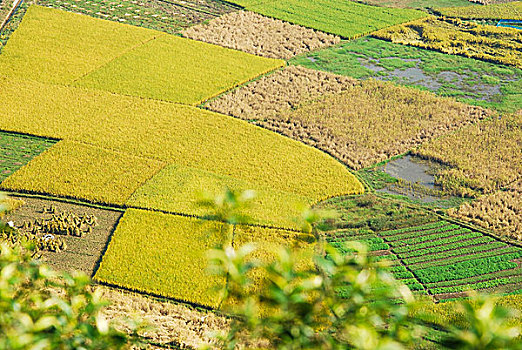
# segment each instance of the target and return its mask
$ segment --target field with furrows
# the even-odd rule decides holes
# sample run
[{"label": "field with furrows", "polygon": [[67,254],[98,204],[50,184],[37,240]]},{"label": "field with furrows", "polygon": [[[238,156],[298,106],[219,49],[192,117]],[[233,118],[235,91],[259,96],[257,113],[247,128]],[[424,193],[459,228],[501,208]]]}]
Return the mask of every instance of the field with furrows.
[{"label": "field with furrows", "polygon": [[414,291],[432,296],[436,300],[450,299],[465,295],[468,290],[495,290],[506,293],[519,291],[522,280],[521,260],[522,256],[522,248],[508,244],[478,232],[447,221],[434,221],[422,225],[391,230],[348,229],[325,232],[326,240],[343,252],[343,243],[347,241],[360,241],[366,243],[376,260],[386,259],[392,263],[390,269],[396,278],[402,281]]}]

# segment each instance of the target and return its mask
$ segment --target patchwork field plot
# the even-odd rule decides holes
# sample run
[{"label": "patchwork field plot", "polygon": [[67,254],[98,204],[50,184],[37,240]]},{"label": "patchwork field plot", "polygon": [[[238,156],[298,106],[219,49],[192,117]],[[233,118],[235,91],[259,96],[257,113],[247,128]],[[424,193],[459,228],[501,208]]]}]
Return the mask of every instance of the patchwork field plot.
[{"label": "patchwork field plot", "polygon": [[462,195],[472,196],[482,192],[489,193],[502,188],[517,180],[522,172],[522,159],[520,155],[522,151],[522,115],[516,116],[504,116],[500,118],[495,118],[463,128],[455,133],[429,142],[413,152],[419,156],[445,164],[450,165],[452,169],[440,171],[437,175],[439,184],[447,191]]},{"label": "patchwork field plot", "polygon": [[485,6],[477,6],[457,7],[437,8],[435,12],[447,17],[455,17],[465,19],[503,19],[522,20],[522,1],[514,1],[510,2],[497,4],[492,4]]},{"label": "patchwork field plot", "polygon": [[207,266],[206,251],[232,239],[232,229],[215,222],[203,222],[195,219],[139,210],[129,209],[125,213],[112,238],[107,251],[95,276],[96,280],[139,291],[156,294],[213,307],[218,307],[220,302],[218,294],[212,292],[212,287],[225,283],[223,279],[211,276],[206,273]]},{"label": "patchwork field plot", "polygon": [[239,193],[256,187],[256,196],[250,205],[244,209],[244,214],[251,218],[252,223],[295,229],[300,229],[299,223],[295,220],[301,216],[301,211],[304,207],[313,203],[309,198],[288,192],[278,191],[272,188],[263,188],[229,176],[220,175],[202,170],[174,165],[170,165],[163,169],[144,185],[136,190],[126,204],[141,208],[156,209],[183,214],[203,216],[208,214],[208,210],[198,205],[204,195],[213,198],[223,193],[227,188]]},{"label": "patchwork field plot", "polygon": [[220,300],[217,293],[212,292],[212,287],[226,282],[220,278],[207,275],[207,259],[205,253],[219,244],[232,241],[236,244],[255,242],[258,247],[257,259],[273,259],[275,247],[281,244],[291,246],[299,253],[304,267],[311,266],[310,254],[313,250],[313,245],[297,239],[297,235],[281,230],[245,227],[233,227],[219,223],[133,209],[128,209],[115,232],[95,278],[99,281],[127,288],[160,295],[216,308],[220,305]]},{"label": "patchwork field plot", "polygon": [[282,61],[263,58],[146,29],[95,19],[85,16],[37,6],[31,6],[15,34],[11,38],[0,56],[0,71],[4,75],[50,83],[73,85],[106,90],[113,92],[190,104],[197,104],[232,87],[283,65]]},{"label": "patchwork field plot", "polygon": [[69,235],[60,235],[58,236],[66,242],[67,250],[58,252],[44,251],[42,253],[44,262],[56,269],[65,270],[70,272],[77,271],[81,271],[90,276],[93,276],[105,248],[108,243],[110,234],[115,228],[123,212],[121,212],[94,208],[87,206],[30,197],[23,197],[11,196],[11,198],[18,199],[23,201],[23,205],[8,215],[5,220],[12,220],[17,227],[23,227],[24,223],[32,223],[36,220],[42,221],[51,219],[55,214],[51,213],[49,209],[52,208],[55,213],[72,213],[76,215],[93,215],[96,219],[96,224],[91,227],[91,231],[80,237]]},{"label": "patchwork field plot", "polygon": [[35,159],[3,182],[2,187],[14,190],[48,193],[59,196],[83,199],[96,203],[113,204],[123,205],[132,193],[163,167],[165,163],[152,159],[146,159],[75,142],[67,141],[61,141],[45,153]]},{"label": "patchwork field plot", "polygon": [[471,23],[463,23],[459,20],[441,20],[434,17],[429,18],[381,30],[372,35],[379,38],[398,43],[436,50],[449,54],[454,54],[522,68],[522,62],[520,54],[522,47],[522,31],[516,29],[481,25]]},{"label": "patchwork field plot", "polygon": [[216,99],[210,101],[205,105],[208,109],[240,118],[250,120],[277,116],[283,110],[296,107],[310,100],[344,91],[350,86],[357,84],[356,80],[350,78],[295,66],[290,66],[252,82],[245,86],[223,95]]},{"label": "patchwork field plot", "polygon": [[507,187],[507,189],[482,197],[471,203],[464,204],[457,209],[450,210],[449,214],[456,217],[479,225],[493,230],[499,234],[510,236],[512,238],[522,240],[522,179]]},{"label": "patchwork field plot", "polygon": [[244,7],[248,10],[307,27],[338,35],[347,38],[357,37],[388,26],[424,17],[426,13],[419,11],[407,9],[397,9],[372,6],[350,1],[338,0],[268,0],[264,1],[252,0],[235,0],[231,2]]},{"label": "patchwork field plot", "polygon": [[513,67],[501,66],[491,63],[455,55],[449,55],[437,52],[366,37],[352,41],[344,41],[333,47],[304,54],[289,61],[293,64],[360,79],[372,78],[387,81],[392,81],[399,84],[432,91],[439,95],[454,97],[460,101],[492,108],[508,112],[514,112],[522,108],[522,70]]},{"label": "patchwork field plot", "polygon": [[236,8],[222,1],[200,0],[189,1],[171,0],[167,1],[147,0],[142,1],[128,0],[111,1],[107,0],[74,0],[70,1],[54,0],[38,0],[39,5],[91,16],[97,18],[109,20],[133,25],[170,33],[175,33],[181,29],[216,17],[217,16],[237,10]]},{"label": "patchwork field plot", "polygon": [[[110,93],[24,81],[1,79],[0,96],[6,103],[0,113],[0,128],[73,141],[105,149],[105,153],[114,155],[111,161],[119,167],[110,170],[122,175],[130,169],[121,166],[133,163],[113,158],[119,154],[125,159],[137,157],[190,167],[247,182],[255,188],[270,188],[276,191],[289,192],[315,201],[341,194],[361,193],[363,188],[353,175],[332,158],[314,149],[236,119],[192,107],[134,97],[119,96]],[[67,169],[70,174],[78,174],[79,169],[86,167],[100,174],[81,173],[81,178],[66,186],[70,196],[85,198],[94,189],[101,188],[98,182],[105,183],[114,181],[129,189],[135,182],[126,177],[113,179],[109,176],[103,180],[105,173],[98,164]],[[16,188],[29,190],[39,181],[50,186],[49,180],[41,179],[35,180],[31,172],[31,166],[16,178]],[[108,186],[99,194],[118,203],[124,199],[115,188]],[[51,165],[70,162],[49,157],[37,161],[42,167],[47,158]],[[72,175],[60,174],[58,178],[67,179]],[[136,170],[128,174],[137,174],[142,170]],[[47,174],[53,170],[44,170]]]},{"label": "patchwork field plot", "polygon": [[243,11],[238,11],[215,19],[207,23],[192,27],[182,31],[185,37],[239,50],[253,54],[271,58],[288,59],[300,53],[305,52],[332,45],[339,42],[340,38],[331,34],[327,34],[303,27],[260,15],[253,12]]},{"label": "patchwork field plot", "polygon": [[59,84],[68,84],[108,62],[134,47],[152,39],[160,33],[145,29],[122,25],[107,21],[96,20],[88,17],[33,5],[29,7],[17,30],[12,34],[8,43],[2,50],[0,57],[0,72],[4,75]]},{"label": "patchwork field plot", "polygon": [[[481,119],[489,114],[486,110],[461,104],[451,99],[442,99],[426,92],[413,90],[374,81],[360,82],[344,86],[344,92],[304,103],[272,113],[265,114],[262,107],[256,108],[253,114],[245,113],[244,105],[249,105],[248,100],[257,99],[257,103],[263,105],[263,99],[270,101],[270,92],[278,101],[281,92],[277,90],[270,91],[260,88],[266,84],[261,81],[272,79],[266,77],[250,85],[241,88],[222,98],[227,102],[213,101],[209,106],[219,106],[217,110],[253,121],[257,124],[323,150],[339,159],[352,168],[360,169],[402,153],[432,138],[443,134],[467,123]],[[242,100],[241,96],[247,96],[246,102]],[[295,80],[290,86],[300,83]],[[226,106],[232,106],[231,110],[227,110]]]},{"label": "patchwork field plot", "polygon": [[30,161],[35,157],[54,145],[56,141],[23,135],[4,132],[0,132],[0,183]]},{"label": "patchwork field plot", "polygon": [[[348,241],[361,241],[367,244],[375,259],[385,259],[392,262],[391,270],[395,276],[416,292],[433,295],[436,300],[440,300],[463,296],[468,289],[483,290],[499,290],[507,293],[517,291],[522,280],[522,273],[519,260],[522,256],[522,248],[513,246],[477,232],[446,221],[441,221],[431,215],[416,215],[415,210],[384,203],[346,199],[326,201],[322,206],[340,208],[343,215],[324,233],[327,240],[341,252],[345,252],[344,243]],[[394,212],[393,216],[386,219],[385,212]],[[388,225],[402,228],[389,230]],[[360,220],[363,213],[366,220]]]},{"label": "patchwork field plot", "polygon": [[122,94],[196,105],[220,93],[260,75],[275,69],[283,65],[283,61],[264,58],[200,42],[174,36],[164,35],[141,46],[113,60],[102,67],[76,81],[73,85],[90,88],[99,89]]}]

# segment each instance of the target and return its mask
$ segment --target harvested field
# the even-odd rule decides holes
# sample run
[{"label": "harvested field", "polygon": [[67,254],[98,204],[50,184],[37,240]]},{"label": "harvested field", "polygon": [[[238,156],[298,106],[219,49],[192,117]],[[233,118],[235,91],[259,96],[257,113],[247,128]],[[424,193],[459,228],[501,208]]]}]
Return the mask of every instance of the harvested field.
[{"label": "harvested field", "polygon": [[429,18],[381,30],[372,34],[376,37],[396,43],[410,45],[434,50],[449,54],[454,54],[522,68],[522,31],[516,29],[491,26],[480,25],[469,22],[464,23],[458,19],[450,19],[442,20],[434,17]]},{"label": "harvested field", "polygon": [[501,19],[522,20],[522,1],[514,1],[510,2],[497,4],[490,4],[486,6],[476,6],[458,7],[436,8],[436,12],[442,16],[451,17],[455,17],[465,19]]},{"label": "harvested field", "polygon": [[230,321],[226,318],[209,311],[194,308],[180,304],[164,301],[159,301],[139,294],[103,287],[97,287],[102,289],[103,297],[112,303],[104,309],[104,313],[108,320],[118,321],[123,317],[131,318],[137,317],[154,328],[139,335],[144,338],[158,344],[178,344],[183,348],[188,347],[196,349],[208,345],[215,344],[214,333],[228,331]]},{"label": "harvested field", "polygon": [[453,216],[463,220],[471,222],[490,229],[499,234],[508,236],[515,239],[522,240],[522,179],[511,185],[505,190],[484,196],[471,203],[467,203],[456,209],[451,209],[448,213]]},{"label": "harvested field", "polygon": [[243,119],[248,120],[275,117],[282,111],[289,108],[295,108],[304,102],[318,98],[325,95],[335,94],[344,91],[350,86],[357,84],[356,80],[351,78],[294,66],[288,66],[282,70],[261,78],[207,103],[206,107],[211,110]]},{"label": "harvested field", "polygon": [[434,51],[390,42],[373,38],[366,37],[357,40],[349,41],[343,41],[339,44],[330,48],[303,54],[291,60],[290,63],[310,68],[360,79],[366,79],[373,78],[378,80],[391,81],[398,84],[430,91],[442,96],[454,97],[459,101],[475,105],[494,108],[503,112],[514,112],[522,108],[522,70],[514,67],[502,66],[492,63],[456,55],[449,55]]},{"label": "harvested field", "polygon": [[237,10],[234,6],[221,1],[201,0],[191,0],[187,1],[175,0],[164,1],[152,0],[119,0],[115,1],[111,0],[73,0],[69,1],[55,0],[38,0],[39,5],[82,14],[98,18],[147,28],[170,33],[175,33],[182,29],[211,19],[223,14]]},{"label": "harvested field", "polygon": [[522,114],[517,116],[504,116],[500,118],[494,118],[467,127],[454,133],[429,142],[414,151],[415,155],[452,166],[450,170],[443,170],[436,174],[437,181],[446,191],[461,195],[472,196],[482,193],[491,193],[508,185],[519,178],[522,170]]},{"label": "harvested field", "polygon": [[45,263],[56,269],[71,272],[76,270],[81,271],[90,276],[93,276],[103,253],[108,243],[110,235],[115,229],[123,212],[109,210],[99,209],[87,206],[27,196],[22,196],[10,195],[10,198],[22,200],[24,204],[6,216],[6,221],[12,220],[16,227],[22,227],[24,222],[32,222],[36,219],[40,220],[45,219],[49,219],[52,215],[48,209],[52,207],[58,213],[73,213],[77,215],[95,215],[97,223],[89,233],[82,237],[77,237],[69,235],[59,235],[65,240],[67,247],[66,251],[56,252],[44,251],[42,258]]},{"label": "harvested field", "polygon": [[345,38],[352,38],[364,35],[376,30],[392,25],[428,16],[423,12],[409,9],[383,8],[345,0],[284,0],[259,2],[258,0],[234,0],[230,2],[244,7],[248,10],[296,24],[341,36]]},{"label": "harvested field", "polygon": [[206,23],[186,29],[182,33],[186,37],[230,48],[265,57],[281,59],[288,59],[298,54],[333,45],[340,41],[339,37],[267,17],[252,12],[238,11],[223,16]]},{"label": "harvested field", "polygon": [[[281,74],[276,78],[267,77],[233,92],[231,95],[222,97],[224,103],[219,100],[211,102],[210,107],[219,106],[217,110],[243,119],[252,120],[257,124],[318,148],[336,157],[354,169],[360,169],[402,153],[430,139],[444,134],[468,123],[485,118],[489,113],[478,107],[471,107],[457,102],[451,99],[443,99],[423,91],[417,91],[389,84],[373,81],[350,83],[341,87],[345,91],[313,101],[300,101],[302,105],[294,105],[292,109],[287,107],[276,111],[268,102],[268,108],[264,108],[263,100],[269,100],[273,95],[280,106],[281,91],[274,86],[271,90],[262,89],[266,82],[283,77],[291,77],[288,70],[285,75]],[[299,80],[288,78],[292,83],[287,85],[288,89],[295,93],[297,89],[292,91],[292,87],[299,84]],[[258,100],[253,114],[247,112],[252,100]],[[225,104],[234,108],[228,111],[220,105]],[[241,96],[249,96],[245,101],[241,100]],[[299,72],[306,72],[301,68],[295,70]]]}]

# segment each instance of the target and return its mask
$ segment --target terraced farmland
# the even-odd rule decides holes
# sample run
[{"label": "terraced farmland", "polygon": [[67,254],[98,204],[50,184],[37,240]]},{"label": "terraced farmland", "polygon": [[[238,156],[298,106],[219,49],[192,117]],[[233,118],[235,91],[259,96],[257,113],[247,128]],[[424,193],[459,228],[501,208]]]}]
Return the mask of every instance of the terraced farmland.
[{"label": "terraced farmland", "polygon": [[373,232],[364,230],[341,230],[334,233],[326,232],[327,240],[342,251],[344,242],[352,240],[365,242],[376,257],[392,261],[391,270],[395,276],[415,291],[433,296],[434,300],[443,300],[464,296],[468,290],[495,290],[505,293],[518,292],[522,278],[521,262],[522,254],[522,247],[513,246],[483,234],[446,221],[437,221],[421,225],[398,229]]}]

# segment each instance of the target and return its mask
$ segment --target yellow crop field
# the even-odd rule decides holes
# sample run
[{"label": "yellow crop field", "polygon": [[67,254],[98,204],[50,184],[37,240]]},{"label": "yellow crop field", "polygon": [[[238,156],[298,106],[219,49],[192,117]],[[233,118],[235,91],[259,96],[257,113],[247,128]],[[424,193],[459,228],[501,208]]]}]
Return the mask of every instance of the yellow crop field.
[{"label": "yellow crop field", "polygon": [[497,27],[488,25],[481,25],[470,22],[463,22],[459,19],[451,19],[437,18],[432,16],[425,19],[395,26],[381,30],[372,34],[375,37],[393,42],[439,51],[448,54],[453,54],[501,64],[510,65],[520,68],[522,67],[522,61],[520,53],[522,49],[522,31],[512,28]]},{"label": "yellow crop field", "polygon": [[163,35],[121,56],[97,70],[77,81],[74,85],[91,88],[100,89],[122,94],[144,97],[188,104],[198,104],[233,87],[248,81],[257,76],[266,73],[284,65],[284,61],[260,57],[245,53],[197,41],[170,35]]},{"label": "yellow crop field", "polygon": [[165,165],[162,161],[141,158],[75,142],[67,141],[61,141],[26,165],[2,182],[1,187],[5,189],[16,190],[27,190],[60,196],[82,198],[93,202],[123,205],[133,192]]},{"label": "yellow crop field", "polygon": [[285,65],[284,61],[260,57],[242,52],[155,31],[37,6],[31,6],[0,56],[0,74],[51,83],[80,86],[130,95],[188,104],[196,104],[265,73]]},{"label": "yellow crop field", "polygon": [[466,19],[497,19],[518,20],[522,20],[522,1],[514,1],[505,3],[489,4],[485,6],[472,6],[458,7],[436,8],[435,11],[441,15],[448,17],[456,17]]},{"label": "yellow crop field", "polygon": [[95,280],[139,291],[143,291],[216,308],[220,301],[217,293],[212,293],[212,287],[225,283],[224,279],[208,275],[206,251],[231,240],[231,229],[219,223],[142,210],[130,209],[125,213],[116,230],[95,276]]},{"label": "yellow crop field", "polygon": [[0,74],[59,84],[68,84],[99,67],[118,56],[134,47],[163,34],[155,31],[107,21],[97,20],[93,18],[33,5],[27,11],[19,27],[12,35],[0,56]]},{"label": "yellow crop field", "polygon": [[[253,185],[303,196],[315,201],[338,195],[362,193],[364,189],[360,182],[341,164],[331,157],[313,148],[242,121],[193,107],[127,96],[120,96],[102,91],[97,91],[9,79],[0,77],[0,100],[4,101],[0,114],[0,129],[75,141],[144,158],[154,159],[168,163],[191,167],[245,181]],[[34,180],[26,178],[28,186]]]},{"label": "yellow crop field", "polygon": [[256,196],[253,201],[243,212],[250,217],[253,223],[296,229],[300,228],[297,218],[299,218],[304,207],[313,204],[308,198],[287,192],[282,192],[269,188],[263,188],[229,176],[224,176],[194,168],[184,167],[177,165],[170,165],[162,170],[134,193],[127,203],[128,205],[142,208],[159,209],[177,213],[202,216],[208,214],[208,209],[198,205],[202,195],[207,195],[213,198],[222,193],[228,188],[238,192],[256,188]]}]

